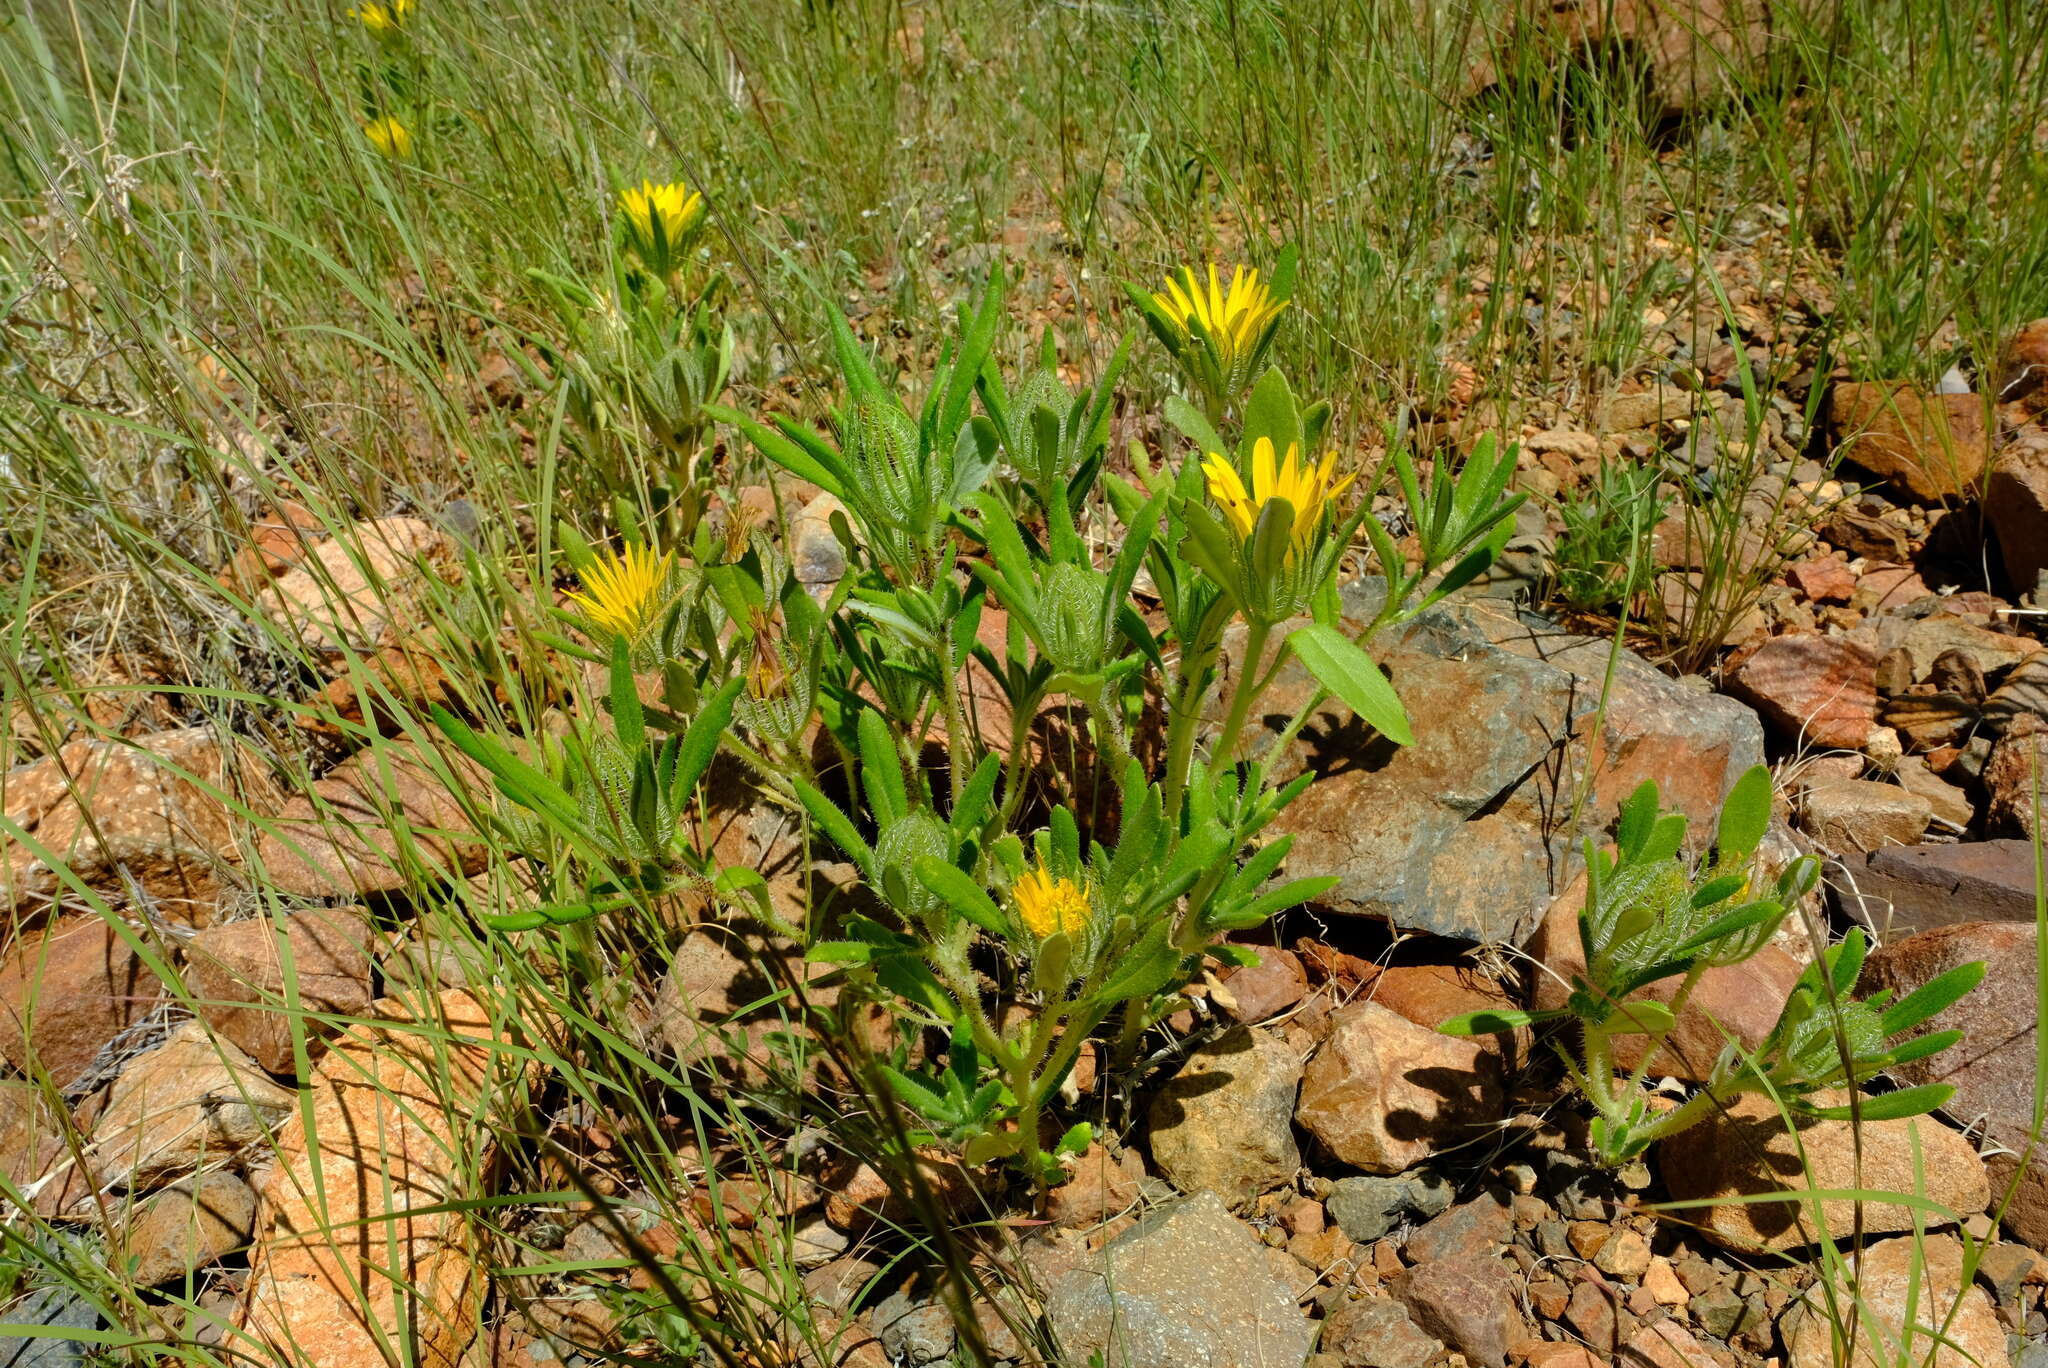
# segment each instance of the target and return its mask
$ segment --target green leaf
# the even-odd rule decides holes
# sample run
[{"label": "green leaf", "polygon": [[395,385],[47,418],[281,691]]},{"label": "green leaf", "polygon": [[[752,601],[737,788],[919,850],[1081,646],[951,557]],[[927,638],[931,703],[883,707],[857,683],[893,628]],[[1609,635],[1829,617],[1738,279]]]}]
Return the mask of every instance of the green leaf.
[{"label": "green leaf", "polygon": [[1001,757],[992,752],[983,758],[962,788],[949,822],[956,843],[963,841],[984,825],[992,817],[991,806],[1002,767]]},{"label": "green leaf", "polygon": [[1204,506],[1191,501],[1182,505],[1182,518],[1186,531],[1180,550],[1181,557],[1207,574],[1215,584],[1234,597],[1239,593],[1239,577],[1236,570],[1237,542]]},{"label": "green leaf", "polygon": [[1211,453],[1228,457],[1229,448],[1204,415],[1181,395],[1172,395],[1165,400],[1164,413],[1167,421],[1198,447],[1200,455],[1194,458],[1194,463],[1199,465],[1201,457]]},{"label": "green leaf", "polygon": [[1731,789],[1723,804],[1716,835],[1716,852],[1722,861],[1739,860],[1746,861],[1757,849],[1768,829],[1772,804],[1771,775],[1766,767],[1758,765],[1745,772]]},{"label": "green leaf", "polygon": [[1819,1119],[1848,1120],[1857,1115],[1864,1121],[1902,1119],[1926,1114],[1945,1106],[1954,1092],[1954,1087],[1943,1084],[1931,1084],[1901,1089],[1894,1092],[1863,1098],[1852,1108],[1848,1105],[1799,1109]]},{"label": "green leaf", "polygon": [[1241,468],[1248,468],[1258,439],[1264,437],[1272,443],[1276,461],[1283,460],[1291,447],[1298,447],[1303,437],[1298,404],[1279,367],[1270,367],[1257,381],[1246,404],[1239,450]]},{"label": "green leaf", "polygon": [[1259,925],[1276,912],[1314,900],[1342,882],[1340,876],[1311,876],[1290,881],[1259,896],[1243,906],[1212,918],[1212,924],[1219,929],[1242,930]]},{"label": "green leaf", "polygon": [[[1771,900],[1761,900],[1741,906],[1710,923],[1671,951],[1672,957],[1681,957],[1714,947],[1743,932],[1782,920],[1786,912],[1783,906]],[[1755,937],[1755,944],[1749,948],[1752,954],[1770,939],[1768,935]],[[1724,966],[1728,963],[1740,961],[1715,960]]]},{"label": "green leaf", "polygon": [[812,785],[799,779],[794,784],[799,802],[824,834],[844,853],[860,867],[864,876],[873,881],[876,873],[873,851],[860,836],[850,818],[821,791]]},{"label": "green leaf", "polygon": [[727,682],[706,702],[682,737],[677,751],[671,793],[678,806],[694,790],[715,757],[719,745],[729,724],[735,701],[744,683],[743,679],[735,678]]},{"label": "green leaf", "polygon": [[1016,1132],[994,1131],[984,1131],[970,1138],[963,1149],[962,1161],[971,1167],[980,1165],[1013,1155],[1021,1148],[1022,1139]]},{"label": "green leaf", "polygon": [[1658,788],[1654,780],[1644,780],[1622,804],[1616,831],[1616,848],[1624,860],[1633,861],[1640,855],[1655,822],[1660,804]]},{"label": "green leaf", "polygon": [[1883,1057],[1886,1069],[1900,1064],[1930,1057],[1958,1043],[1962,1038],[1963,1033],[1957,1029],[1930,1033],[1908,1040],[1897,1047],[1886,1052]]},{"label": "green leaf", "polygon": [[1740,892],[1747,883],[1747,876],[1741,873],[1734,873],[1713,878],[1695,889],[1689,901],[1689,906],[1696,910],[1705,908],[1724,901]]},{"label": "green leaf", "polygon": [[1169,495],[1165,490],[1153,496],[1125,525],[1125,539],[1112,566],[1097,625],[1098,636],[1106,639],[1120,609],[1128,606],[1127,597],[1151,542]]},{"label": "green leaf", "polygon": [[913,1110],[928,1118],[943,1121],[951,1118],[947,1096],[922,1078],[902,1071],[883,1063],[879,1069],[899,1098]]},{"label": "green leaf", "polygon": [[861,764],[861,781],[877,826],[885,828],[908,810],[908,797],[893,737],[886,721],[878,710],[864,709],[856,720]]},{"label": "green leaf", "polygon": [[1319,683],[1352,708],[1359,717],[1398,745],[1413,745],[1413,738],[1401,702],[1379,667],[1361,647],[1335,628],[1318,623],[1297,629],[1288,636],[1289,646]]},{"label": "green leaf", "polygon": [[876,948],[864,941],[818,941],[804,954],[808,962],[860,965],[870,963]]},{"label": "green leaf", "polygon": [[624,639],[614,637],[612,644],[608,700],[618,741],[628,755],[636,755],[644,751],[646,743],[645,720],[630,659],[629,649]]},{"label": "green leaf", "polygon": [[430,717],[457,748],[492,774],[500,790],[520,805],[550,818],[561,831],[582,831],[581,808],[569,794],[548,775],[518,759],[504,746],[479,735],[440,704],[430,706]]},{"label": "green leaf", "polygon": [[1654,1000],[1636,999],[1619,1004],[1605,1026],[1609,1033],[1615,1035],[1643,1034],[1650,1035],[1661,1035],[1669,1032],[1675,1023],[1675,1017],[1669,1005]]},{"label": "green leaf", "polygon": [[1063,993],[1072,978],[1074,944],[1072,936],[1064,932],[1057,931],[1040,941],[1032,956],[1030,968],[1033,987],[1040,993],[1055,995]]},{"label": "green leaf", "polygon": [[1267,500],[1261,507],[1246,548],[1246,560],[1251,586],[1272,585],[1285,574],[1287,560],[1292,550],[1295,510],[1291,502],[1284,498],[1275,497]]},{"label": "green leaf", "polygon": [[742,412],[719,405],[705,405],[704,412],[716,420],[737,428],[772,462],[825,491],[843,499],[848,491],[849,476],[842,458],[814,434],[800,431],[792,423],[780,434]]},{"label": "green leaf", "polygon": [[1171,942],[1169,924],[1163,919],[1155,922],[1123,956],[1117,968],[1093,995],[1096,1001],[1106,1004],[1151,996],[1166,987],[1175,974],[1181,958]]},{"label": "green leaf", "polygon": [[1489,545],[1483,545],[1464,556],[1438,580],[1417,610],[1431,606],[1475,580],[1492,565],[1498,554],[1497,549]]},{"label": "green leaf", "polygon": [[1093,1128],[1090,1122],[1082,1121],[1076,1123],[1066,1131],[1055,1145],[1053,1152],[1055,1156],[1077,1156],[1085,1152],[1093,1138]]},{"label": "green leaf", "polygon": [[1682,813],[1672,812],[1661,815],[1651,827],[1649,835],[1637,859],[1644,863],[1654,863],[1674,858],[1682,848],[1688,825],[1687,819]]},{"label": "green leaf", "polygon": [[938,416],[941,431],[945,432],[965,421],[976,380],[989,356],[997,329],[1003,318],[1004,281],[1001,264],[992,265],[979,305],[972,316],[968,317]]},{"label": "green leaf", "polygon": [[1985,962],[1972,962],[1949,970],[1917,988],[1884,1011],[1881,1020],[1882,1033],[1888,1037],[1913,1028],[1929,1020],[1974,990],[1984,978],[1987,968]]},{"label": "green leaf", "polygon": [[[566,925],[589,919],[603,909],[591,902],[548,904],[534,910],[551,924]],[[608,906],[617,906],[615,901]]]},{"label": "green leaf", "polygon": [[952,478],[947,493],[947,502],[957,508],[982,487],[999,463],[1000,439],[994,424],[985,417],[975,416],[960,427],[953,454]]},{"label": "green leaf", "polygon": [[1454,1017],[1440,1024],[1437,1029],[1441,1033],[1456,1036],[1468,1036],[1512,1031],[1527,1027],[1561,1014],[1553,1012],[1540,1013],[1517,1009],[1483,1009]]},{"label": "green leaf", "polygon": [[934,855],[924,855],[915,860],[914,868],[920,882],[966,920],[995,936],[1007,937],[1009,930],[1007,920],[984,888],[967,873]]},{"label": "green leaf", "polygon": [[1827,958],[1835,997],[1841,998],[1849,996],[1858,981],[1867,952],[1869,942],[1861,927],[1852,927]]}]

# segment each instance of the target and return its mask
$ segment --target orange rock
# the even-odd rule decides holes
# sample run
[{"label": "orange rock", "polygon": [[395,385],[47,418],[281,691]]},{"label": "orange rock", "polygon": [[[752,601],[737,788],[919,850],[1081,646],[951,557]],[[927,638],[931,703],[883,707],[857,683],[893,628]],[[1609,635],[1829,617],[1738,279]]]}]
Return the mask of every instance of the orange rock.
[{"label": "orange rock", "polygon": [[[260,810],[281,801],[264,762],[248,747],[224,744],[214,727],[200,726],[149,735],[134,742],[78,740],[39,761],[0,778],[0,796],[7,819],[31,833],[36,844],[74,876],[123,900],[132,879],[150,896],[155,914],[175,925],[203,926],[211,919],[223,885],[239,869],[238,825],[231,802],[238,789],[249,805]],[[54,867],[29,845],[11,842],[0,856],[0,908],[55,896],[63,883]]]},{"label": "orange rock", "polygon": [[491,1025],[484,1007],[463,992],[441,992],[432,1015],[401,1027],[360,1026],[337,1040],[310,1080],[311,1099],[277,1137],[280,1161],[263,1186],[268,1228],[255,1253],[244,1321],[248,1329],[284,1355],[325,1368],[383,1368],[403,1344],[419,1368],[455,1368],[478,1329],[486,1276],[476,1260],[469,1223],[459,1212],[420,1210],[472,1197],[496,1160],[489,1132],[478,1123],[508,1079],[491,1044]]},{"label": "orange rock", "polygon": [[1334,1014],[1332,1032],[1305,1070],[1295,1117],[1334,1158],[1370,1173],[1397,1174],[1444,1150],[1468,1141],[1506,1113],[1505,1063],[1500,1042],[1492,1037],[1455,1038],[1413,1023],[1379,1003],[1356,1002]]},{"label": "orange rock", "polygon": [[213,1040],[202,1022],[190,1021],[179,1027],[164,1043],[127,1061],[94,1124],[91,1161],[100,1176],[132,1190],[147,1190],[165,1178],[232,1161],[264,1140],[289,1112],[296,1096],[264,1075],[254,1062],[232,1044]]},{"label": "orange rock", "polygon": [[[201,1015],[214,1030],[249,1053],[261,1066],[274,1073],[294,1073],[293,1018],[287,991],[286,953],[290,961],[289,983],[301,1012],[358,1015],[369,1006],[372,995],[372,933],[365,913],[356,908],[309,908],[276,919],[263,917],[210,927],[194,938],[186,947],[187,979]],[[316,1054],[327,1027],[306,1016],[302,1028],[310,1050]]]},{"label": "orange rock", "polygon": [[1830,394],[1830,415],[1841,454],[1881,476],[1903,494],[1926,504],[1976,496],[1990,456],[1981,397],[1965,394],[1925,395],[1909,385],[1885,383],[1838,383]]},{"label": "orange rock", "polygon": [[300,636],[310,648],[327,651],[374,646],[387,639],[386,632],[417,617],[429,580],[451,571],[456,557],[453,542],[435,526],[418,518],[392,517],[357,523],[343,535],[320,543],[302,563],[284,573],[258,597],[258,606],[286,633]]},{"label": "orange rock", "polygon": [[[309,897],[351,897],[406,887],[420,877],[465,877],[480,871],[488,860],[449,784],[419,748],[409,743],[391,743],[360,751],[313,785],[311,793],[293,797],[278,810],[256,849],[265,877],[279,890]],[[442,749],[437,758],[454,779],[475,791],[488,787],[481,768],[451,749]]]},{"label": "orange rock", "polygon": [[1995,373],[1996,398],[2002,404],[2018,405],[2026,413],[2037,414],[2048,410],[2048,318],[2034,320],[2017,331],[2000,350]]},{"label": "orange rock", "polygon": [[116,929],[99,918],[87,917],[51,925],[23,937],[0,966],[0,1056],[25,1073],[42,1067],[59,1088],[68,1088],[90,1067],[107,1041],[153,1011],[163,994],[162,985]]},{"label": "orange rock", "polygon": [[1728,674],[1729,692],[1756,708],[1782,735],[1819,748],[1861,749],[1877,721],[1876,656],[1861,645],[1841,638],[1806,634],[1773,638],[1737,658]]}]

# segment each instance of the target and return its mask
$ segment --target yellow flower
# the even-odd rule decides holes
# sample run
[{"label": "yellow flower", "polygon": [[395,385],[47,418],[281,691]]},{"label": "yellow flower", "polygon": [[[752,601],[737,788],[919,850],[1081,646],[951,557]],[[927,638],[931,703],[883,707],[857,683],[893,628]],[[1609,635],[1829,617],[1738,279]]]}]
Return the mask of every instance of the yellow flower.
[{"label": "yellow flower", "polygon": [[587,591],[570,595],[571,600],[581,607],[596,627],[630,642],[635,641],[650,627],[662,609],[674,553],[656,554],[650,546],[628,546],[622,555],[614,556],[581,574]]},{"label": "yellow flower", "polygon": [[369,0],[359,7],[348,11],[349,16],[356,18],[371,35],[380,39],[394,36],[403,29],[413,8],[413,0],[391,0],[387,3]]},{"label": "yellow flower", "polygon": [[1238,470],[1223,455],[1211,453],[1203,464],[1209,492],[1242,540],[1250,537],[1267,502],[1285,498],[1293,512],[1291,556],[1307,550],[1324,516],[1356,476],[1333,480],[1336,452],[1329,452],[1319,463],[1305,464],[1300,460],[1298,444],[1290,444],[1284,459],[1276,461],[1274,444],[1264,436],[1255,441],[1249,492]]},{"label": "yellow flower", "polygon": [[1206,288],[1191,267],[1183,267],[1166,281],[1165,291],[1153,294],[1154,302],[1186,330],[1191,321],[1199,323],[1213,345],[1226,372],[1237,358],[1253,350],[1265,328],[1288,302],[1273,297],[1270,287],[1261,281],[1255,268],[1234,268],[1227,293],[1221,284],[1215,264],[1208,266]]},{"label": "yellow flower", "polygon": [[1058,932],[1077,932],[1086,926],[1093,913],[1085,884],[1052,873],[1041,867],[1024,874],[1013,887],[1018,916],[1028,930],[1040,941]]},{"label": "yellow flower", "polygon": [[618,205],[625,222],[627,244],[648,270],[658,275],[666,275],[677,265],[680,247],[702,219],[704,208],[702,196],[680,183],[657,184],[645,179],[640,187],[628,187],[619,194]]},{"label": "yellow flower", "polygon": [[402,159],[410,156],[413,144],[411,134],[396,117],[386,116],[364,125],[363,133],[372,146],[383,156],[394,159]]}]

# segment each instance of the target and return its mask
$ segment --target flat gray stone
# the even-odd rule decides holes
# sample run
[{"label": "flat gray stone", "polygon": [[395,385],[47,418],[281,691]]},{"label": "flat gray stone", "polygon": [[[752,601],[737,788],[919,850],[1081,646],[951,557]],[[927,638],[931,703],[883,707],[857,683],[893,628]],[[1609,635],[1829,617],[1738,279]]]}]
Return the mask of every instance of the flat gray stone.
[{"label": "flat gray stone", "polygon": [[1159,1208],[1110,1243],[1088,1265],[1063,1273],[1050,1285],[1045,1310],[1062,1362],[1087,1363],[1098,1353],[1105,1368],[1302,1368],[1311,1348],[1312,1326],[1298,1308],[1293,1291],[1272,1272],[1263,1247],[1247,1227],[1235,1220],[1213,1192],[1204,1192]]},{"label": "flat gray stone", "polygon": [[[5,1314],[5,1320],[14,1325],[66,1329],[93,1330],[100,1326],[99,1310],[66,1290],[51,1288],[34,1293],[28,1300]],[[93,1344],[52,1336],[9,1336],[0,1336],[0,1368],[83,1368]]]}]

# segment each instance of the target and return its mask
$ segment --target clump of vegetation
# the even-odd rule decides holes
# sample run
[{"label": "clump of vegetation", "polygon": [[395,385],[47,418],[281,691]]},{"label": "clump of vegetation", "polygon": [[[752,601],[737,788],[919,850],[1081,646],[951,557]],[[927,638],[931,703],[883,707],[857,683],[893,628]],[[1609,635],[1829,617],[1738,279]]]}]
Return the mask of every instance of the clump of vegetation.
[{"label": "clump of vegetation", "polygon": [[1554,599],[1564,607],[1582,612],[1603,610],[1629,602],[1649,587],[1655,570],[1650,553],[1651,536],[1665,513],[1665,501],[1660,486],[1662,473],[1656,466],[1633,466],[1614,462],[1604,463],[1588,487],[1566,494],[1557,502],[1561,526],[1551,559]]},{"label": "clump of vegetation", "polygon": [[[1272,827],[1303,781],[1277,782],[1312,710],[1272,720],[1273,679],[1294,663],[1391,744],[1462,719],[1410,718],[1370,655],[1376,634],[1484,572],[1506,534],[1514,452],[1489,438],[1379,453],[1382,430],[1502,431],[1615,386],[1684,374],[1722,415],[1693,427],[1684,506],[1702,580],[1660,659],[1705,670],[1777,566],[1746,546],[1799,517],[1788,493],[1751,519],[1753,481],[1810,453],[1832,374],[1919,379],[1984,365],[2013,326],[2038,313],[2048,234],[2039,161],[2048,9],[2001,4],[1995,22],[1962,24],[1929,0],[1776,12],[1767,56],[1711,61],[1728,94],[1668,120],[1645,75],[1454,3],[1411,25],[1370,6],[734,4],[655,13],[621,0],[364,0],[342,7],[31,5],[0,27],[0,85],[10,104],[0,234],[0,587],[12,606],[0,673],[0,772],[88,739],[194,724],[255,744],[287,792],[308,795],[343,755],[443,762],[450,738],[492,776],[459,861],[483,873],[380,894],[378,990],[413,1001],[462,976],[504,1031],[492,1048],[547,1080],[538,1105],[486,1109],[452,1211],[506,1274],[610,1278],[626,1357],[793,1363],[832,1339],[772,1213],[720,1202],[724,1181],[785,1182],[829,1110],[829,1148],[877,1163],[934,1147],[1042,1182],[1110,1111],[1071,1098],[1078,1060],[1098,1053],[1126,1104],[1192,980],[1317,886]],[[1620,999],[1651,968],[1682,985],[1754,939],[1763,898],[1725,887],[1740,840],[1697,869],[1640,815],[1599,879],[1583,994],[1560,1027],[1613,1159],[1672,1129],[1590,1043],[1664,1018]],[[829,1108],[789,1084],[729,1090],[648,1039],[648,1003],[686,931],[763,927],[842,995],[832,1011],[803,1002],[808,979],[770,976],[771,1065],[843,1055]],[[207,1280],[143,1291],[91,1223],[55,1239],[32,1194],[8,1192],[0,1286],[74,1295],[106,1318],[105,1354],[244,1362],[270,1354]],[[1849,1000],[1864,944],[1855,933],[1802,983],[1771,1043],[1726,1065],[1677,1117],[1748,1090],[1799,1100],[1928,1047],[1898,1039],[1931,1005]],[[1556,602],[1595,610],[1639,595],[1644,492],[1602,480],[1569,505]],[[392,637],[316,642],[247,554],[333,538]],[[713,838],[713,793],[738,774],[800,840],[802,871],[853,869],[857,897],[789,896]],[[46,914],[109,922],[192,1012],[176,929],[142,899],[68,885]],[[418,596],[386,583],[355,524],[390,514],[448,532],[451,570]],[[682,1249],[573,1258],[549,1223],[567,1207],[620,1210],[629,1195]],[[850,571],[829,589],[802,580],[763,511],[802,486]],[[306,908],[251,855],[226,914],[288,920]],[[1332,583],[1368,564],[1391,584],[1376,621],[1336,617]],[[965,1279],[979,1264],[922,1210],[911,1241]],[[234,811],[250,846],[304,832],[266,800]],[[301,1009],[289,966],[282,1010],[308,1056],[333,1015]],[[432,721],[392,654],[433,657]],[[846,1028],[867,1007],[903,1028],[873,1044]],[[1031,729],[1056,708],[1061,754],[1048,764]],[[440,836],[392,823],[401,863]]]},{"label": "clump of vegetation", "polygon": [[[1337,610],[1341,554],[1369,521],[1327,448],[1328,404],[1300,402],[1278,369],[1253,372],[1286,299],[1241,268],[1225,293],[1212,268],[1206,294],[1187,270],[1148,306],[1193,395],[1167,406],[1195,453],[1174,469],[1104,473],[1106,422],[1129,343],[1092,393],[1068,393],[1046,352],[1037,371],[1006,383],[996,362],[1003,280],[994,274],[912,407],[881,380],[843,319],[832,325],[845,396],[832,434],[716,408],[774,464],[844,502],[834,523],[851,571],[819,606],[772,544],[696,545],[687,561],[637,545],[588,570],[578,626],[610,660],[609,727],[568,733],[537,768],[442,710],[440,727],[494,775],[524,849],[547,868],[563,900],[497,922],[506,931],[570,924],[688,877],[709,881],[736,911],[764,919],[913,1028],[879,1070],[930,1136],[957,1143],[970,1163],[1010,1157],[1041,1183],[1091,1132],[1077,1121],[1050,1153],[1041,1148],[1041,1121],[1090,1037],[1113,1025],[1112,1067],[1129,1067],[1142,1034],[1175,1008],[1206,955],[1249,961],[1225,941],[1336,882],[1280,878],[1293,838],[1261,835],[1314,778],[1272,779],[1310,714],[1332,695],[1397,744],[1413,739],[1397,696]],[[889,913],[794,925],[778,920],[751,870],[714,868],[678,843],[683,812],[731,721],[733,751],[855,865]],[[1427,490],[1403,450],[1390,456],[1420,549],[1411,563],[1371,524],[1400,592],[1367,630],[1400,621],[1485,570],[1512,522],[1511,452],[1486,445],[1455,472],[1438,465]],[[1028,723],[1055,694],[1080,699],[1088,722],[1084,745],[1119,800],[1101,815],[1065,797],[1036,812],[1027,800]],[[1288,661],[1297,659],[1321,686],[1256,759],[1240,760],[1248,718]],[[970,723],[965,684],[977,668],[1000,685],[1016,728],[985,739]],[[802,742],[816,725],[860,781],[835,798]],[[1164,700],[1164,746],[1141,756],[1131,726],[1152,699]],[[918,1068],[908,1043],[928,1028],[948,1042],[940,1068]],[[639,702],[635,672],[660,670],[670,706],[656,714]],[[1147,571],[1161,619],[1149,622],[1132,586]],[[982,641],[981,621],[999,612],[1010,625],[993,646]],[[1220,688],[1223,722],[1211,746],[1200,743]],[[937,774],[922,758],[933,741],[946,753]]]},{"label": "clump of vegetation", "polygon": [[[1586,842],[1586,896],[1577,921],[1586,969],[1574,979],[1566,1006],[1550,1011],[1482,1011],[1458,1016],[1441,1027],[1450,1034],[1471,1034],[1556,1024],[1570,1032],[1558,1048],[1567,1070],[1594,1110],[1594,1151],[1609,1164],[1622,1164],[1663,1139],[1711,1117],[1745,1093],[1763,1093],[1796,1116],[1873,1119],[1919,1116],[1943,1106],[1955,1089],[1942,1083],[1905,1088],[1848,1103],[1820,1106],[1810,1100],[1818,1092],[1860,1087],[1893,1066],[1939,1053],[1962,1038],[1955,1030],[1909,1035],[1973,989],[1985,975],[1981,962],[1949,970],[1895,1003],[1884,991],[1861,1001],[1852,996],[1869,944],[1859,927],[1809,965],[1792,990],[1773,1029],[1754,1051],[1729,1043],[1716,1057],[1699,1091],[1678,1107],[1658,1108],[1643,1086],[1654,1047],[1630,1075],[1617,1074],[1612,1043],[1615,1036],[1642,1035],[1655,1042],[1671,1032],[1705,972],[1742,963],[1770,943],[1787,914],[1819,879],[1818,859],[1803,855],[1786,866],[1768,897],[1751,897],[1755,855],[1770,823],[1770,773],[1760,765],[1745,774],[1725,800],[1710,858],[1696,863],[1683,855],[1687,818],[1661,809],[1656,784],[1646,781],[1623,805],[1611,853]],[[1644,989],[1671,979],[1679,980],[1668,1000],[1635,996]]]}]

